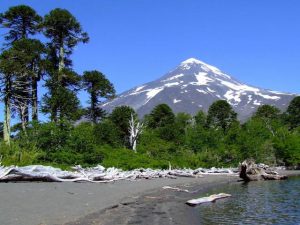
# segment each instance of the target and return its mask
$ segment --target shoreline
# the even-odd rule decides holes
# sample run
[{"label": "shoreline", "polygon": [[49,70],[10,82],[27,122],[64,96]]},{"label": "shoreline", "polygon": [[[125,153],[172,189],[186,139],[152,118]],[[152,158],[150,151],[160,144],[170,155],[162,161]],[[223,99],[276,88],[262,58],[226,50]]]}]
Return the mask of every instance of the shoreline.
[{"label": "shoreline", "polygon": [[[136,216],[143,215],[143,224],[147,224],[147,218],[149,219],[153,216],[157,224],[163,224],[159,220],[169,218],[172,213],[177,210],[182,211],[181,218],[188,214],[190,208],[184,204],[185,200],[189,200],[191,194],[162,189],[163,186],[182,187],[194,191],[198,194],[230,184],[235,183],[240,180],[237,176],[215,175],[206,175],[202,178],[188,178],[168,179],[160,178],[151,180],[127,181],[119,181],[107,184],[75,183],[0,183],[0,196],[1,200],[0,209],[0,223],[8,225],[31,225],[35,224],[39,225],[64,224],[69,225],[74,224],[115,224],[121,220],[129,222]],[[280,173],[290,176],[300,176],[300,171],[280,171]],[[190,215],[189,221],[191,220],[193,215]],[[143,210],[146,206],[149,210]]]},{"label": "shoreline", "polygon": [[202,178],[199,178],[187,183],[180,183],[171,186],[190,190],[192,193],[179,192],[171,190],[163,190],[162,187],[146,191],[137,197],[126,197],[119,202],[119,204],[91,214],[83,217],[78,220],[69,222],[63,225],[80,225],[99,224],[103,225],[126,224],[141,224],[145,225],[162,224],[172,224],[176,221],[177,224],[192,224],[192,221],[196,221],[195,215],[191,212],[190,207],[185,204],[186,200],[189,200],[191,195],[198,194],[203,194],[212,189],[218,189],[229,184],[236,183],[240,180],[238,176],[214,175],[206,175]]},{"label": "shoreline", "polygon": [[[191,199],[194,195],[203,196],[209,192],[212,192],[221,188],[227,185],[234,185],[243,184],[243,182],[238,176],[214,175],[206,175],[198,180],[187,184],[180,184],[173,186],[175,187],[184,189],[188,189],[191,193],[186,193],[169,190],[164,190],[161,188],[154,189],[143,193],[140,197],[136,198],[128,197],[119,202],[119,204],[91,214],[83,217],[78,220],[69,222],[63,225],[80,225],[99,224],[103,225],[126,224],[160,225],[161,224],[197,224],[197,217],[191,208],[185,204],[186,201]],[[285,175],[289,177],[300,176],[300,170],[280,170],[280,175]]]},{"label": "shoreline", "polygon": [[117,181],[113,183],[98,184],[96,183],[72,183],[68,182],[56,183],[35,183],[31,182],[17,183],[0,183],[0,197],[1,201],[0,208],[0,224],[11,225],[41,225],[64,224],[72,221],[76,221],[83,217],[106,209],[119,204],[125,197],[139,197],[147,192],[159,189],[164,186],[168,185],[172,186],[182,184],[188,184],[196,182],[199,180],[204,180],[204,178],[185,178],[171,179],[160,178],[151,180],[125,181]]}]

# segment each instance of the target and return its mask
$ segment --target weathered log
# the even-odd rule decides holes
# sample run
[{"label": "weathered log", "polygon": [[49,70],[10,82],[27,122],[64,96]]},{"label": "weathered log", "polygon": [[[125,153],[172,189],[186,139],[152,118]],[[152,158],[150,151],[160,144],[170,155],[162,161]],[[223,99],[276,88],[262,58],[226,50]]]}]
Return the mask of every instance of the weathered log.
[{"label": "weathered log", "polygon": [[193,199],[186,202],[186,204],[190,206],[194,206],[205,203],[211,202],[215,202],[217,200],[231,197],[231,195],[229,194],[222,193],[218,194],[212,195],[208,197],[204,197],[196,199]]},{"label": "weathered log", "polygon": [[163,189],[166,190],[171,190],[179,192],[183,192],[190,193],[190,191],[185,189],[176,188],[168,186],[164,186]]},{"label": "weathered log", "polygon": [[83,182],[104,183],[113,182],[119,180],[130,180],[164,178],[174,179],[181,177],[198,178],[203,176],[200,174],[223,174],[224,172],[229,175],[235,174],[229,169],[202,169],[200,168],[196,170],[186,169],[171,169],[167,170],[151,169],[137,169],[129,171],[125,171],[115,168],[105,168],[99,165],[99,166],[91,168],[83,168],[79,166],[72,167],[73,171],[63,171],[59,169],[47,166],[33,165],[35,166],[17,167],[13,166],[9,167],[4,167],[0,165],[0,182],[34,181],[45,182]]},{"label": "weathered log", "polygon": [[252,160],[245,160],[244,162],[240,164],[240,171],[239,175],[243,180],[247,182],[251,181],[268,180],[282,180],[287,179],[287,176],[280,175],[275,171],[271,170],[268,166],[264,165],[265,166],[261,166],[258,164],[254,164],[256,163]]}]

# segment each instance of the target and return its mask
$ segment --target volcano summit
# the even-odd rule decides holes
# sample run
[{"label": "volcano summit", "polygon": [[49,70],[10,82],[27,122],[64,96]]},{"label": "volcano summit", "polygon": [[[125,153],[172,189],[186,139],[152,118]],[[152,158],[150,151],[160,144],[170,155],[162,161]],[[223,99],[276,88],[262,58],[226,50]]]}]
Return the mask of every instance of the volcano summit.
[{"label": "volcano summit", "polygon": [[182,62],[179,66],[156,81],[150,82],[134,88],[119,95],[114,99],[105,103],[101,106],[104,110],[110,111],[117,106],[127,105],[135,109],[140,116],[147,114],[158,104],[166,103],[173,109],[175,113],[184,112],[191,114],[195,114],[201,110],[206,112],[211,104],[218,100],[227,100],[238,114],[240,120],[245,120],[251,116],[256,111],[258,107],[267,104],[275,106],[282,110],[286,109],[290,101],[297,95],[254,87],[240,82],[231,76],[222,72],[217,68],[194,58],[190,58]]}]

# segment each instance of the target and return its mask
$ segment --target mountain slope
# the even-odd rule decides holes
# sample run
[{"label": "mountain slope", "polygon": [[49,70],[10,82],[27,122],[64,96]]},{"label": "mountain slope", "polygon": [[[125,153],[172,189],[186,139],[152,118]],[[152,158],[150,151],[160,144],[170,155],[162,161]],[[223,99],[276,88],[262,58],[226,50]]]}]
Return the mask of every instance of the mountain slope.
[{"label": "mountain slope", "polygon": [[186,112],[191,114],[195,114],[200,110],[207,111],[209,107],[214,101],[222,99],[226,100],[232,105],[234,109],[239,115],[239,119],[244,120],[250,117],[256,110],[260,106],[266,104],[274,105],[282,110],[286,109],[289,103],[296,95],[262,89],[247,85],[238,81],[232,77],[224,73],[217,68],[196,59],[192,58],[183,62],[176,68],[158,80],[139,86],[123,93],[118,96],[113,100],[105,103],[101,106],[105,110],[110,111],[117,106],[126,105],[130,106],[136,110],[140,116],[143,116],[151,111],[157,105],[163,103],[167,104],[176,112]]}]

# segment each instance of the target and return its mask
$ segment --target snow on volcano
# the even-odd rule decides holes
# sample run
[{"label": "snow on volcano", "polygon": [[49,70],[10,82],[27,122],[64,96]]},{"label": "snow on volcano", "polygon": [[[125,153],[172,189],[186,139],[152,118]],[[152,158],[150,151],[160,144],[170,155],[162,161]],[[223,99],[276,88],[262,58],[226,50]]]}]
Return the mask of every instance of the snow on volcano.
[{"label": "snow on volcano", "polygon": [[239,119],[244,120],[250,117],[256,111],[259,106],[266,104],[274,105],[282,110],[286,109],[289,103],[296,95],[254,87],[240,82],[231,76],[223,72],[217,68],[194,58],[191,58],[184,61],[176,68],[159,79],[134,88],[119,95],[114,99],[101,105],[102,108],[110,112],[117,106],[126,105],[130,106],[136,110],[140,117],[149,113],[157,104],[166,103],[173,109],[175,113],[184,112],[194,114],[200,110],[207,111],[210,105],[217,100],[224,100],[228,101],[239,115]]}]

